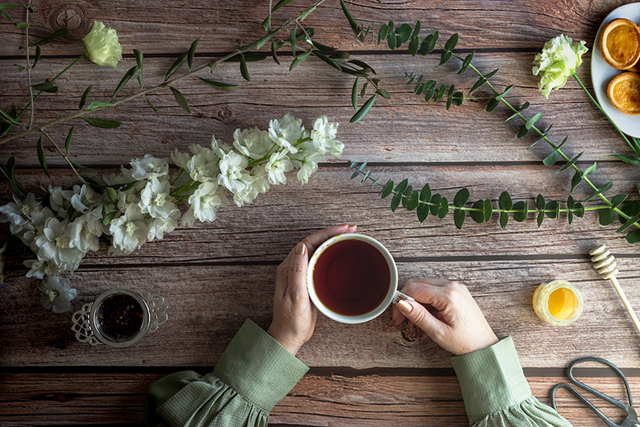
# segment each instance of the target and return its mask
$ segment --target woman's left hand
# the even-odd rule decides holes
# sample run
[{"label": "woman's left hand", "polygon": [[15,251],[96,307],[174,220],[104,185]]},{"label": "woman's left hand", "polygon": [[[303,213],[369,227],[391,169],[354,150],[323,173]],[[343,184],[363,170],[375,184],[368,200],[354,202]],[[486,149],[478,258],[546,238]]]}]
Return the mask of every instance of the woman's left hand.
[{"label": "woman's left hand", "polygon": [[345,225],[328,227],[307,237],[295,247],[278,267],[276,277],[276,285],[274,297],[274,306],[273,321],[267,332],[292,354],[296,355],[301,346],[311,338],[315,327],[317,310],[310,299],[306,284],[306,278],[309,260],[315,249],[328,239],[339,234],[356,232],[356,225]]}]

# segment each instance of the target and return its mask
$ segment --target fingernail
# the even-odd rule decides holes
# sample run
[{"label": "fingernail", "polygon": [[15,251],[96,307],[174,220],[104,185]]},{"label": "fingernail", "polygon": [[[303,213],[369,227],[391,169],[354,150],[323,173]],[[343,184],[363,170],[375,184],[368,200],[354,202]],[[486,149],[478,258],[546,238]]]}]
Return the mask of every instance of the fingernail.
[{"label": "fingernail", "polygon": [[295,248],[295,254],[300,255],[301,255],[305,254],[306,250],[306,245],[300,241]]},{"label": "fingernail", "polygon": [[396,304],[400,311],[406,314],[407,313],[411,313],[413,309],[413,306],[405,300],[401,300]]}]

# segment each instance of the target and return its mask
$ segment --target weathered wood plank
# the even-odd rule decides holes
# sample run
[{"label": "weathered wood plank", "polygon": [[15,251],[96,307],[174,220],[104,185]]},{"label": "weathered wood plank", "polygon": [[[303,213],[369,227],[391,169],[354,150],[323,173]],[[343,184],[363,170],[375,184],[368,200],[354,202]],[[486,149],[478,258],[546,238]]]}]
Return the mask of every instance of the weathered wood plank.
[{"label": "weathered wood plank", "polygon": [[[74,305],[78,308],[107,289],[115,287],[143,289],[163,295],[169,306],[169,323],[137,345],[124,350],[115,350],[102,347],[91,348],[75,341],[69,314],[55,315],[41,308],[35,281],[19,277],[7,281],[0,297],[0,334],[3,338],[0,361],[3,366],[209,366],[214,364],[245,318],[249,316],[263,327],[268,327],[271,317],[275,265],[208,266],[190,267],[177,265],[151,268],[88,268],[77,271],[72,280],[81,293]],[[574,260],[515,260],[499,261],[478,259],[467,261],[398,262],[401,283],[411,277],[445,277],[466,283],[498,335],[514,337],[523,365],[527,367],[559,367],[580,356],[595,355],[607,358],[622,367],[638,367],[640,363],[640,339],[611,286],[597,278],[588,263]],[[391,314],[389,310],[376,320],[360,325],[343,325],[320,316],[314,337],[299,353],[301,360],[314,367],[344,366],[358,368],[391,367],[423,368],[450,367],[448,355],[423,334],[413,328],[396,328],[390,325]],[[583,290],[586,310],[577,324],[564,328],[554,328],[538,320],[531,307],[531,298],[538,283],[555,278],[569,279]],[[639,273],[637,263],[626,263],[618,276],[632,302],[640,301],[640,288],[629,285]]]},{"label": "weathered wood plank", "polygon": [[[559,219],[547,219],[539,229],[533,216],[525,223],[510,221],[506,229],[501,228],[496,214],[490,223],[476,224],[468,217],[461,231],[454,227],[452,215],[440,220],[430,215],[424,223],[419,222],[415,213],[401,209],[391,213],[388,199],[383,200],[366,185],[349,179],[351,172],[347,166],[334,166],[321,167],[306,186],[300,186],[293,174],[288,185],[275,187],[252,203],[241,208],[234,205],[221,208],[217,220],[211,223],[198,223],[192,228],[180,228],[166,235],[164,240],[145,244],[141,249],[128,256],[108,256],[105,247],[99,252],[87,255],[84,265],[110,265],[176,263],[280,262],[297,242],[311,233],[328,225],[348,222],[358,224],[361,232],[371,235],[383,242],[397,259],[448,259],[455,257],[510,258],[537,258],[555,259],[559,256],[585,262],[585,269],[590,268],[585,255],[594,247],[606,242],[615,254],[634,257],[633,264],[640,251],[640,246],[627,244],[622,233],[616,233],[618,222],[605,227],[599,226],[596,212],[588,212],[583,219],[575,218],[571,226],[564,215]],[[385,168],[384,177],[399,181],[407,177],[415,188],[421,188],[425,183],[451,200],[459,189],[465,186],[470,189],[472,201],[489,197],[497,207],[497,199],[502,191],[508,190],[515,201],[527,199],[532,207],[539,192],[549,199],[564,201],[569,193],[571,174],[558,175],[544,166],[483,166],[459,166],[399,167]],[[601,164],[594,179],[599,186],[611,179],[616,183],[610,194],[634,193],[635,177],[628,173],[629,166],[617,162]],[[38,169],[18,171],[26,189],[39,193],[50,184],[67,186],[78,181],[69,170],[56,170],[51,181]],[[10,190],[4,182],[0,187],[1,203],[8,203]],[[573,195],[578,201],[590,194],[582,183]],[[383,167],[373,167],[374,172],[381,174]],[[1,228],[6,233],[8,229],[6,225]]]},{"label": "weathered wood plank", "polygon": [[[31,33],[38,38],[66,25],[72,32],[65,40],[47,47],[46,54],[67,55],[83,52],[80,40],[91,28],[94,20],[103,20],[107,25],[116,28],[125,53],[130,53],[134,47],[146,53],[182,53],[196,37],[201,36],[200,49],[204,52],[226,51],[235,48],[235,39],[242,39],[245,43],[260,37],[264,32],[260,24],[266,16],[269,3],[246,0],[223,4],[199,0],[187,3],[157,2],[150,8],[112,0],[93,3],[75,1],[62,3],[51,0],[38,0],[33,2],[39,11],[31,17]],[[365,27],[372,25],[376,34],[379,27],[390,20],[400,23],[421,20],[423,28],[430,31],[439,30],[445,37],[457,31],[461,36],[460,47],[467,49],[495,48],[502,49],[517,49],[538,48],[548,39],[562,33],[591,42],[601,21],[614,8],[632,0],[600,2],[581,1],[532,1],[512,2],[504,0],[479,2],[470,0],[453,2],[441,0],[427,2],[419,0],[396,2],[358,1],[348,2],[353,15]],[[304,21],[310,27],[316,28],[318,41],[344,49],[376,49],[373,43],[360,44],[356,41],[337,2],[326,2]],[[21,55],[17,47],[24,39],[24,31],[17,29],[3,18],[0,22],[0,55]],[[274,14],[274,24],[288,17],[294,17],[303,9],[311,5],[312,1],[298,2]]]},{"label": "weathered wood plank", "polygon": [[[257,126],[266,128],[270,119],[290,113],[304,119],[309,128],[316,116],[324,114],[342,124],[337,135],[346,145],[344,156],[351,159],[390,162],[449,162],[453,163],[539,161],[551,152],[544,142],[529,150],[534,135],[517,140],[514,135],[522,125],[515,120],[505,125],[504,121],[511,113],[503,106],[491,114],[483,110],[487,100],[471,101],[446,112],[443,103],[427,104],[405,84],[405,72],[423,73],[441,83],[452,84],[467,90],[478,78],[470,72],[457,76],[458,63],[436,68],[439,57],[416,58],[406,55],[358,55],[374,67],[383,80],[382,84],[393,97],[391,101],[380,99],[365,119],[355,124],[348,123],[353,113],[350,94],[353,80],[318,61],[310,60],[288,73],[288,60],[283,59],[283,66],[278,66],[270,60],[249,66],[253,77],[242,90],[231,92],[216,91],[195,78],[175,83],[188,99],[194,114],[190,116],[179,107],[168,89],[150,97],[162,113],[155,114],[141,98],[119,106],[113,111],[95,112],[94,116],[124,121],[120,129],[96,129],[78,119],[47,129],[58,143],[62,145],[71,124],[77,127],[71,150],[73,159],[81,163],[97,165],[117,165],[148,153],[164,155],[176,148],[184,150],[191,144],[209,145],[212,132],[223,141],[231,140],[234,129]],[[594,107],[579,87],[572,81],[546,101],[537,90],[537,80],[530,72],[533,53],[498,53],[478,54],[477,65],[486,72],[501,68],[494,80],[499,89],[515,83],[509,98],[517,107],[528,100],[532,103],[531,111],[541,111],[546,115],[539,123],[542,128],[554,123],[552,137],[558,144],[567,134],[571,138],[564,148],[569,155],[585,151],[583,160],[606,160],[612,154],[629,152],[625,143]],[[108,100],[126,68],[135,61],[129,58],[119,72],[81,62],[59,81],[61,90],[58,94],[42,96],[37,102],[36,123],[41,124],[77,111],[78,102],[86,87],[94,86],[92,99]],[[14,60],[1,60],[0,74],[9,76],[0,94],[0,108],[7,109],[19,97],[25,105],[28,98],[23,75],[14,73]],[[15,155],[21,164],[38,165],[35,148],[36,134],[3,145],[0,161],[5,162],[8,156]],[[156,83],[173,61],[169,58],[157,58],[145,62],[146,81]],[[34,81],[41,81],[62,68],[72,60],[47,60],[34,72]],[[242,83],[237,64],[223,64],[217,68],[213,78],[227,82]],[[65,163],[48,143],[49,163],[56,166]],[[133,80],[122,94],[133,94],[139,89]],[[586,65],[580,71],[584,82],[590,81]],[[480,89],[474,96],[484,97],[489,93]]]},{"label": "weathered wood plank", "polygon": [[[270,425],[330,426],[378,426],[382,422],[399,422],[407,426],[467,426],[467,421],[457,379],[452,377],[377,376],[373,375],[346,377],[338,375],[319,375],[309,374],[304,377],[287,397],[275,407],[271,414]],[[159,374],[2,374],[0,378],[3,386],[0,392],[0,421],[16,426],[51,425],[53,416],[58,424],[70,425],[88,425],[118,423],[141,424],[144,416],[146,386],[163,375]],[[561,413],[575,425],[587,427],[600,425],[600,421],[589,411],[566,393],[560,393],[558,403]],[[548,405],[548,391],[553,385],[567,379],[552,377],[530,377],[529,381],[534,395]],[[614,378],[587,378],[588,383],[601,391],[617,398],[623,398],[624,392]],[[630,379],[633,394],[640,394],[640,381],[634,377]],[[96,389],[96,384],[107,381],[107,386]],[[605,409],[615,420],[618,413]]]}]

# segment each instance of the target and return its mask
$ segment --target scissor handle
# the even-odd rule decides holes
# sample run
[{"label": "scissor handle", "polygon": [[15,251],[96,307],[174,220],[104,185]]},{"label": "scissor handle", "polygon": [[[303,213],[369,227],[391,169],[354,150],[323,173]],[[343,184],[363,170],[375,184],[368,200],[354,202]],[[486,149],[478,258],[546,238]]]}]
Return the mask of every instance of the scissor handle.
[{"label": "scissor handle", "polygon": [[[617,366],[607,360],[597,357],[590,357],[578,358],[569,364],[567,375],[572,383],[583,389],[612,404],[628,412],[629,414],[629,408],[633,407],[633,402],[630,387],[625,375]],[[629,405],[624,404],[624,403],[594,389],[575,378],[573,370],[577,365],[586,362],[595,362],[603,364],[610,368],[623,380],[627,394]]]},{"label": "scissor handle", "polygon": [[570,392],[578,399],[582,402],[589,408],[609,427],[622,427],[619,425],[614,423],[603,413],[594,405],[580,393],[574,388],[570,385],[566,383],[560,383],[553,387],[551,394],[551,404],[554,410],[558,412],[556,401],[556,393],[560,388],[564,388]]}]

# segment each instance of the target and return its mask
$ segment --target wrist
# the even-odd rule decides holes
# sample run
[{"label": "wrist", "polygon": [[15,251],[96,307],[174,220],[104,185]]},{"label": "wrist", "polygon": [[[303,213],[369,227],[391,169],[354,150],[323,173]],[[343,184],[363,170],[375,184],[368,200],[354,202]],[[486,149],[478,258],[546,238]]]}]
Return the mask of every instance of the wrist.
[{"label": "wrist", "polygon": [[298,342],[298,341],[287,336],[287,334],[280,331],[272,324],[267,331],[268,334],[274,338],[277,342],[294,356],[295,356],[301,347],[303,343]]}]

